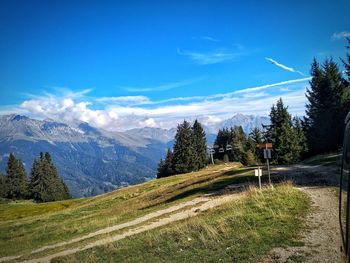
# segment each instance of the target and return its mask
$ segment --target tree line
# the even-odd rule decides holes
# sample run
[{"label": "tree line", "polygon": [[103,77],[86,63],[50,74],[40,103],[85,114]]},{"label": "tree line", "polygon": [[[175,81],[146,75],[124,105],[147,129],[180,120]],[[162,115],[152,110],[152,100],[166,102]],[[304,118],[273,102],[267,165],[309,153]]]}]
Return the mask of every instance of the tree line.
[{"label": "tree line", "polygon": [[58,175],[57,170],[52,161],[51,155],[47,152],[45,153],[40,153],[39,159],[35,159],[32,166],[30,178],[28,179],[23,163],[11,153],[9,156],[5,175],[0,175],[0,196],[4,198],[13,199],[32,199],[38,202],[45,202],[62,200],[71,198],[69,193],[69,189],[62,179]]},{"label": "tree line", "polygon": [[261,158],[260,153],[256,149],[256,144],[262,142],[262,136],[261,131],[257,128],[253,129],[251,133],[247,136],[246,134],[241,126],[237,126],[229,128],[219,129],[216,139],[214,143],[214,152],[213,156],[215,160],[221,160],[225,162],[232,161],[236,162],[240,162],[244,165],[252,165],[258,163]]},{"label": "tree line", "polygon": [[207,149],[206,142],[206,136],[201,124],[196,119],[192,126],[185,119],[183,123],[178,125],[177,130],[175,137],[175,143],[173,149],[174,150],[168,149],[165,159],[161,159],[158,166],[157,178],[165,177],[176,174],[186,173],[199,170],[207,165],[208,161]]},{"label": "tree line", "polygon": [[[272,106],[270,113],[270,125],[263,126],[261,129],[255,128],[246,140],[241,128],[232,129],[229,136],[227,130],[219,131],[216,143],[221,143],[231,137],[231,142],[238,144],[234,151],[228,152],[228,159],[241,162],[244,164],[250,164],[250,159],[251,153],[255,153],[255,160],[261,160],[261,153],[248,141],[253,141],[256,143],[265,142],[269,142],[273,144],[272,162],[276,164],[291,164],[313,155],[337,151],[342,147],[345,125],[344,121],[350,109],[350,55],[348,52],[345,59],[341,59],[345,69],[344,75],[335,61],[331,58],[325,60],[321,65],[315,58],[312,63],[310,72],[311,76],[310,85],[307,89],[306,94],[307,101],[306,106],[306,113],[303,118],[293,117],[288,111],[288,107],[284,105],[282,98],[279,99],[276,104]],[[347,42],[348,42],[347,49],[350,49],[350,40],[348,37]],[[227,136],[224,140],[220,139],[223,134]],[[223,158],[225,155],[217,156]],[[233,136],[235,133],[240,135]]]},{"label": "tree line", "polygon": [[[268,142],[273,144],[272,164],[291,164],[313,155],[337,151],[342,147],[345,125],[344,121],[350,109],[350,56],[348,52],[345,59],[341,59],[345,69],[344,74],[332,58],[326,59],[321,65],[315,58],[312,63],[310,72],[311,76],[310,85],[307,89],[306,94],[307,101],[306,106],[306,114],[301,118],[291,115],[281,97],[271,108],[270,115],[270,124],[254,128],[247,136],[241,126],[219,129],[213,148],[215,160],[240,162],[245,165],[251,165],[260,163],[264,161],[262,151],[255,146],[260,143]],[[175,143],[173,152],[169,148],[165,159],[160,160],[157,177],[161,177],[198,170],[206,165],[208,161],[208,155],[205,144],[205,134],[199,122],[195,122],[191,129],[189,122],[185,122],[178,126]],[[347,49],[350,49],[350,39],[347,37]]]}]

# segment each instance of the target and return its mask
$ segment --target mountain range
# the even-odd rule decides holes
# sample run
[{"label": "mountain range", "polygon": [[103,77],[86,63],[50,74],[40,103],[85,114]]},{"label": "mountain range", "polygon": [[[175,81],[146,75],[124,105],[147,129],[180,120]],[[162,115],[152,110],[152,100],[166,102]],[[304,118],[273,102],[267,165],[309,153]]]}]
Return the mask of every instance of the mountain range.
[{"label": "mountain range", "polygon": [[[40,152],[50,152],[59,174],[65,181],[74,197],[90,196],[110,191],[121,187],[146,181],[155,177],[158,162],[160,158],[164,157],[167,148],[173,146],[176,127],[167,129],[147,127],[129,130],[122,132],[110,132],[95,128],[86,123],[68,124],[50,120],[38,120],[19,115],[12,114],[0,116],[0,172],[5,172],[9,153],[14,153],[24,164],[29,175],[34,158],[38,158]],[[253,128],[269,123],[269,118],[249,115],[237,114],[229,119],[204,126],[207,136],[208,144],[213,144],[218,129],[227,128],[240,124],[247,133]]]}]

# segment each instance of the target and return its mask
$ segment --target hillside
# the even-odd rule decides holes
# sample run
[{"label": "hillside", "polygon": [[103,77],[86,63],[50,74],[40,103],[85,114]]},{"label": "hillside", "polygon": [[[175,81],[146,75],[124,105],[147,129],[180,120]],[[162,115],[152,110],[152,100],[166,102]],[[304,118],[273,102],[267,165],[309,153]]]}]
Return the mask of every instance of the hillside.
[{"label": "hillside", "polygon": [[[176,128],[164,129],[147,127],[125,131],[107,131],[93,127],[86,123],[74,123],[68,124],[48,119],[44,120],[37,120],[24,116],[11,114],[0,116],[0,173],[5,171],[8,155],[12,153],[24,162],[27,173],[29,174],[34,158],[38,158],[40,152],[50,152],[59,174],[63,177],[74,197],[91,196],[111,191],[122,187],[139,183],[155,178],[157,166],[160,158],[164,157],[167,148],[173,145]],[[206,126],[207,141],[210,145],[215,139],[218,128],[240,125],[247,131],[266,122],[267,118],[237,114],[228,120]]]},{"label": "hillside", "polygon": [[[293,245],[293,237],[302,228],[301,219],[308,209],[309,202],[306,196],[289,185],[283,184],[273,189],[266,188],[262,193],[253,189],[246,192],[248,185],[256,184],[257,178],[253,176],[253,168],[245,168],[238,164],[216,165],[198,172],[154,180],[94,197],[41,204],[26,202],[0,203],[0,232],[3,233],[0,238],[0,261],[22,260],[32,258],[34,263],[39,258],[48,261],[59,256],[70,256],[78,251],[75,259],[69,258],[61,260],[82,262],[111,261],[111,255],[116,262],[123,262],[127,259],[132,262],[139,262],[145,252],[150,263],[154,260],[167,261],[168,257],[189,262],[198,260],[203,256],[209,260],[217,261],[222,256],[233,259],[237,257],[247,261],[256,259],[279,244]],[[129,236],[120,244],[108,245]],[[250,243],[246,250],[241,249]],[[208,252],[217,250],[218,254]],[[255,247],[261,247],[253,253]],[[271,233],[267,237],[264,233]],[[94,250],[97,245],[99,250]],[[138,233],[136,237],[130,237]]]},{"label": "hillside", "polygon": [[163,155],[166,145],[160,142],[116,132],[112,134],[93,128],[86,123],[82,123],[74,127],[67,124],[48,120],[35,120],[21,115],[5,115],[0,117],[0,171],[5,171],[8,156],[11,152],[24,162],[28,175],[34,158],[38,158],[40,152],[50,152],[59,174],[66,181],[73,196],[77,197],[95,195],[110,191],[123,186],[143,182],[155,177],[155,172],[158,161]]}]

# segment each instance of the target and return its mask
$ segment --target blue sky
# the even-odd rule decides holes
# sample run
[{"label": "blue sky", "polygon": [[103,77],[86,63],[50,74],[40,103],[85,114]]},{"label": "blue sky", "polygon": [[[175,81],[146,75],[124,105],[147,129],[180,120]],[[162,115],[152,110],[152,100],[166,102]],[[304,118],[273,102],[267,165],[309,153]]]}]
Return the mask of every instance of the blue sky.
[{"label": "blue sky", "polygon": [[345,56],[345,37],[350,35],[350,23],[349,19],[350,1],[228,1],[30,1],[2,0],[0,6],[0,113],[17,112],[40,118],[48,117],[68,121],[86,121],[101,128],[124,129],[145,126],[166,127],[183,118],[199,118],[206,122],[215,122],[238,113],[265,115],[279,96],[285,99],[292,113],[302,115],[304,111],[305,98],[304,93],[308,83],[310,64],[314,56],[321,61],[332,55],[336,61]]}]

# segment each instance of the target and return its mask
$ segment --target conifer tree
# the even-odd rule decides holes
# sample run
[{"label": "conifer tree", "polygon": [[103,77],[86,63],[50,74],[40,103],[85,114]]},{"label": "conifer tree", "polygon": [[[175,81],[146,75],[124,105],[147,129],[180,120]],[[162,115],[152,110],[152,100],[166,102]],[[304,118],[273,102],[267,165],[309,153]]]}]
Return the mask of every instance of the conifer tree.
[{"label": "conifer tree", "polygon": [[261,130],[257,127],[256,127],[250,132],[249,137],[249,138],[253,143],[250,148],[250,149],[254,155],[256,160],[260,162],[262,162],[264,161],[263,157],[262,150],[257,147],[257,144],[259,144],[263,142],[263,135]]},{"label": "conifer tree", "polygon": [[206,136],[204,131],[200,123],[196,120],[195,121],[192,128],[193,132],[193,142],[195,158],[195,169],[197,170],[202,168],[206,166],[207,164],[208,158],[206,142]]},{"label": "conifer tree", "polygon": [[270,116],[271,123],[267,130],[267,137],[269,141],[273,143],[273,152],[272,159],[274,163],[281,164],[289,164],[294,162],[300,158],[296,149],[298,143],[299,143],[296,139],[296,133],[293,127],[291,115],[288,112],[287,107],[285,107],[281,98],[280,98],[275,105],[273,105],[271,109]]},{"label": "conifer tree", "polygon": [[7,196],[7,192],[6,179],[5,175],[1,174],[0,175],[0,197],[2,198],[6,198]]},{"label": "conifer tree", "polygon": [[231,128],[230,139],[230,143],[233,144],[232,155],[232,161],[240,162],[245,165],[247,165],[246,153],[247,141],[246,135],[243,130],[244,129],[240,126],[236,126],[233,128]]},{"label": "conifer tree", "polygon": [[164,177],[165,173],[165,163],[163,159],[161,158],[158,164],[157,173],[157,178],[161,178]]},{"label": "conifer tree", "polygon": [[30,189],[31,195],[33,199],[39,202],[46,202],[53,201],[62,200],[70,198],[68,188],[62,179],[58,176],[57,171],[52,161],[51,157],[49,153],[40,153],[40,160],[34,160],[31,173]]},{"label": "conifer tree", "polygon": [[42,171],[41,162],[38,160],[34,159],[33,165],[32,165],[30,181],[29,188],[31,198],[32,198],[37,201],[42,201],[46,198],[44,198],[46,189],[46,185],[44,180],[42,177]]},{"label": "conifer tree", "polygon": [[295,150],[296,154],[295,157],[296,157],[294,161],[296,162],[303,158],[308,151],[307,141],[305,132],[301,119],[298,117],[294,117],[293,120],[293,126],[295,134]]},{"label": "conifer tree", "polygon": [[307,91],[308,104],[306,106],[306,117],[305,122],[309,149],[311,154],[315,154],[333,151],[339,149],[342,144],[344,128],[344,120],[349,109],[350,103],[350,96],[349,87],[347,87],[345,82],[336,63],[331,59],[327,59],[324,63],[322,67],[320,67],[316,60],[313,61],[311,69],[311,74],[312,78],[310,82],[310,87]]},{"label": "conifer tree", "polygon": [[[214,144],[218,146],[217,147],[215,150],[214,157],[216,159],[223,160],[225,153],[226,152],[220,152],[221,147],[223,150],[227,144],[232,144],[231,132],[226,128],[221,129],[223,130],[219,129],[219,130]],[[231,150],[230,152],[226,153],[228,156],[230,161],[234,161],[234,160],[232,152]]]},{"label": "conifer tree", "polygon": [[165,176],[169,176],[174,174],[173,165],[173,153],[170,148],[168,148],[166,156],[164,163],[164,174]]},{"label": "conifer tree", "polygon": [[184,121],[182,124],[178,125],[177,132],[175,138],[174,150],[173,155],[173,169],[177,174],[181,173],[185,173],[193,171],[196,169],[195,165],[195,161],[196,157],[193,142],[193,136],[191,127],[188,121]]},{"label": "conifer tree", "polygon": [[7,198],[16,199],[24,199],[27,197],[28,193],[28,185],[27,178],[23,163],[19,160],[17,160],[15,156],[11,153],[7,164],[6,175],[6,194]]}]

